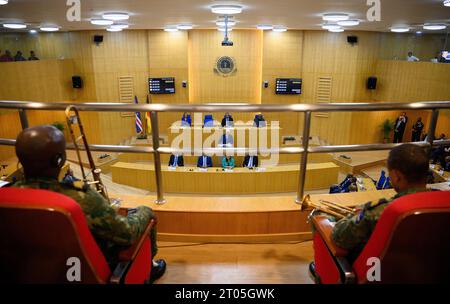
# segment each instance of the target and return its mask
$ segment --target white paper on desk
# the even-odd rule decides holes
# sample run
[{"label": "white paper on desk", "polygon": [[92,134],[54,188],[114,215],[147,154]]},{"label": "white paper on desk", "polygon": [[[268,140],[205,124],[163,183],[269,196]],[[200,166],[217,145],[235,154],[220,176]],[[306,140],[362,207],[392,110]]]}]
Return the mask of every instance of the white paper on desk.
[{"label": "white paper on desk", "polygon": [[201,172],[206,172],[209,170],[206,168],[198,168],[198,171]]},{"label": "white paper on desk", "polygon": [[266,171],[266,168],[262,167],[259,167],[255,170],[258,172],[262,172]]},{"label": "white paper on desk", "polygon": [[171,171],[175,171],[178,169],[176,167],[168,166],[168,170]]},{"label": "white paper on desk", "polygon": [[224,169],[224,172],[233,172],[233,169]]}]

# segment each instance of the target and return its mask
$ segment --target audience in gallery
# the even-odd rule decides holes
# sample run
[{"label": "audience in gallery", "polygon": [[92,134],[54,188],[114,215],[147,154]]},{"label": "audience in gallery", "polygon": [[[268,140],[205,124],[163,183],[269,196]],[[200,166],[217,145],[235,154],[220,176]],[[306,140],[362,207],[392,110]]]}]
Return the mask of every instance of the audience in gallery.
[{"label": "audience in gallery", "polygon": [[[0,62],[4,62],[23,61],[27,61],[27,60],[23,55],[23,54],[19,49],[17,52],[15,56],[13,57],[10,50],[5,50],[5,53],[1,55],[0,55]],[[39,60],[34,51],[30,51],[30,56],[28,59],[29,61],[38,60]],[[1,50],[0,49],[0,54],[1,54]]]}]

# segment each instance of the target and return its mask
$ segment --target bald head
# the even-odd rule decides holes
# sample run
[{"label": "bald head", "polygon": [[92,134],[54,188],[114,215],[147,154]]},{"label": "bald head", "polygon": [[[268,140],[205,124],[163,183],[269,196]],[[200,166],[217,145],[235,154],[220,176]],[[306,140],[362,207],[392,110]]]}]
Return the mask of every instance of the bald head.
[{"label": "bald head", "polygon": [[46,125],[28,128],[24,130],[18,135],[16,143],[16,153],[20,162],[24,168],[26,178],[52,178],[57,179],[60,171],[65,162],[66,158],[65,150],[66,142],[63,133],[55,127]]}]

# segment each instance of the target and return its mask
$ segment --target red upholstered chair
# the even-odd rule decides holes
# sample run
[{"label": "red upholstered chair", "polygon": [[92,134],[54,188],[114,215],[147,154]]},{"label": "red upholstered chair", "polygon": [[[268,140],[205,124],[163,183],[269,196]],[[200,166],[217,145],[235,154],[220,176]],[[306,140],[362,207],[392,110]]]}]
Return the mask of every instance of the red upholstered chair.
[{"label": "red upholstered chair", "polygon": [[313,240],[316,278],[316,282],[336,284],[343,283],[368,283],[367,272],[374,264],[367,265],[369,259],[376,256],[380,261],[381,282],[374,283],[427,283],[450,282],[450,191],[436,191],[419,193],[401,197],[389,205],[382,214],[368,242],[353,264],[351,265],[346,257],[347,251],[337,247],[331,239],[331,234],[334,224],[329,222],[326,217],[313,217],[313,224],[317,230]]},{"label": "red upholstered chair", "polygon": [[81,283],[143,283],[149,278],[151,269],[151,245],[149,234],[153,221],[148,226],[141,239],[128,249],[120,254],[120,262],[112,274],[103,255],[90,232],[84,215],[81,208],[74,200],[61,194],[44,190],[9,188],[1,188],[0,193],[0,282],[37,283],[70,283],[67,278],[67,273],[72,264],[67,262],[69,258],[74,257],[80,259],[81,273]]}]

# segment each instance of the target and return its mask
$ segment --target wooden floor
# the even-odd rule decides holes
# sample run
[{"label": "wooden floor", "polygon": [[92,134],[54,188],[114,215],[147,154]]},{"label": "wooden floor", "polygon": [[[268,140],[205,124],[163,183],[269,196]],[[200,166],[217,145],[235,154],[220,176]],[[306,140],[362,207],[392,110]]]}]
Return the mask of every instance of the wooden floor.
[{"label": "wooden floor", "polygon": [[289,244],[284,243],[280,244],[192,244],[159,242],[159,252],[156,258],[164,258],[167,263],[167,270],[165,274],[157,283],[164,284],[196,283],[201,284],[312,284],[308,274],[308,265],[313,259],[312,242]]}]

